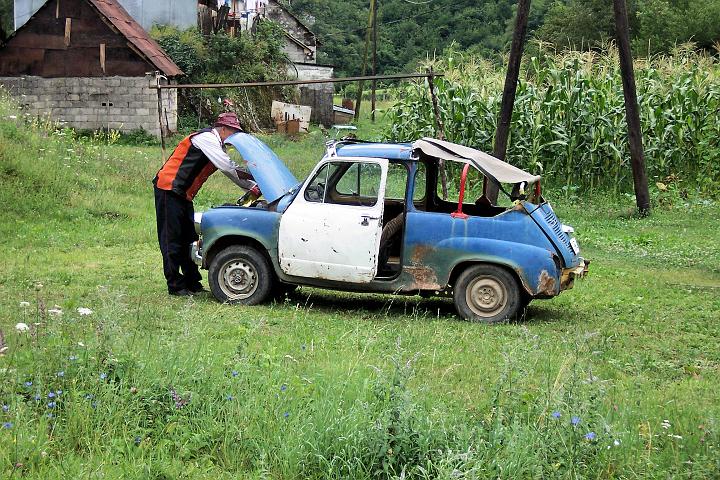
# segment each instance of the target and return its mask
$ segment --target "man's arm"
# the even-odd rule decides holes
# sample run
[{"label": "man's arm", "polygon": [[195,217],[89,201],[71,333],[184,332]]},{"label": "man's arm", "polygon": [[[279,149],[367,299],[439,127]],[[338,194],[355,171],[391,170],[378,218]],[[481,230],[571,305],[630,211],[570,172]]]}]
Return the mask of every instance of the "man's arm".
[{"label": "man's arm", "polygon": [[213,164],[237,185],[246,190],[250,190],[256,187],[256,183],[250,173],[244,170],[233,161],[223,149],[219,136],[212,132],[203,132],[191,138],[192,144],[203,152]]}]

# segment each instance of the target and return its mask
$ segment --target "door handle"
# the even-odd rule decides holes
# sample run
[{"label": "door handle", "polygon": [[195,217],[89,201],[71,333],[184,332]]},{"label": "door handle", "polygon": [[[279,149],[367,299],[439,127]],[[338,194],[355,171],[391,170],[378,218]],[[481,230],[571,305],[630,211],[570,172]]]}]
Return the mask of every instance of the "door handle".
[{"label": "door handle", "polygon": [[369,220],[377,220],[380,218],[366,215],[364,215],[360,217],[363,219],[360,223],[363,226],[368,226],[369,224]]}]

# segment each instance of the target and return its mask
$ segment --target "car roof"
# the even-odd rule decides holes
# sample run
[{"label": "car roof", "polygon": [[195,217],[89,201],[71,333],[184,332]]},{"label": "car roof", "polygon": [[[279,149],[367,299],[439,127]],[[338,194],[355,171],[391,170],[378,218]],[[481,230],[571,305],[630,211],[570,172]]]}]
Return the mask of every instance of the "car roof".
[{"label": "car roof", "polygon": [[410,160],[412,156],[413,150],[412,144],[408,143],[372,143],[358,142],[348,143],[338,142],[335,146],[335,151],[338,156],[368,157],[385,158],[389,160]]}]

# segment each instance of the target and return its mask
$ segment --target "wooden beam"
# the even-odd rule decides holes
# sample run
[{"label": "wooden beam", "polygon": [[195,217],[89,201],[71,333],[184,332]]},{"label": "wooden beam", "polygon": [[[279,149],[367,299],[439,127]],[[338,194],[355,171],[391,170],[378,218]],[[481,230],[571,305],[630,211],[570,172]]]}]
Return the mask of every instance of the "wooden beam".
[{"label": "wooden beam", "polygon": [[66,18],[65,23],[64,43],[65,47],[70,47],[71,35],[72,19],[70,18]]},{"label": "wooden beam", "polygon": [[[372,76],[376,76],[377,72],[377,12],[379,0],[375,0],[375,4],[373,9],[372,32],[373,53],[372,56]],[[376,97],[376,80],[371,81],[371,121],[375,123]]]},{"label": "wooden beam", "polygon": [[105,46],[107,46],[103,43],[101,43],[100,46],[100,63],[101,69],[104,75],[106,72],[106,51]]},{"label": "wooden beam", "polygon": [[[512,115],[513,110],[526,31],[531,0],[518,0],[517,11],[507,70],[503,92],[502,99],[494,143],[493,156],[501,160],[505,159]],[[493,204],[497,203],[498,193],[498,187],[494,183],[485,181],[483,191],[485,197]]]},{"label": "wooden beam", "polygon": [[616,29],[626,114],[628,129],[628,136],[637,208],[639,213],[644,216],[650,214],[650,204],[647,175],[645,167],[641,127],[632,56],[630,46],[628,20],[625,0],[613,0]]},{"label": "wooden beam", "polygon": [[56,5],[56,19],[59,19],[60,17],[60,0],[57,0]]}]

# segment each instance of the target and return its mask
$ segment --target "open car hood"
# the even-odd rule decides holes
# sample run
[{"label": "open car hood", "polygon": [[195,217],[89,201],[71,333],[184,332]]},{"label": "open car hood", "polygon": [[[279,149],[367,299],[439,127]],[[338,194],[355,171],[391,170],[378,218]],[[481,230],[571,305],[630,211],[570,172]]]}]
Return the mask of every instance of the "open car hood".
[{"label": "open car hood", "polygon": [[224,142],[233,146],[247,163],[248,169],[257,183],[265,198],[270,204],[283,196],[300,183],[293,175],[286,166],[267,145],[254,136],[240,132],[229,136]]},{"label": "open car hood", "polygon": [[413,143],[413,148],[417,149],[430,156],[446,160],[472,164],[482,172],[490,179],[497,183],[508,183],[513,184],[522,182],[533,183],[540,179],[540,175],[533,175],[488,154],[472,148],[441,140],[425,137]]}]

